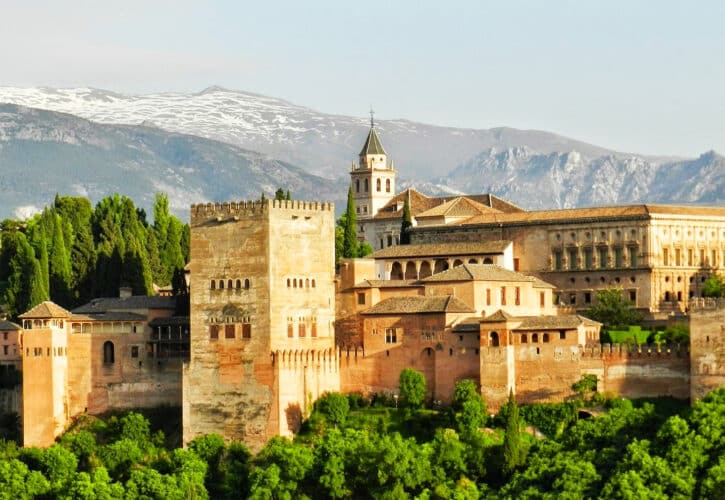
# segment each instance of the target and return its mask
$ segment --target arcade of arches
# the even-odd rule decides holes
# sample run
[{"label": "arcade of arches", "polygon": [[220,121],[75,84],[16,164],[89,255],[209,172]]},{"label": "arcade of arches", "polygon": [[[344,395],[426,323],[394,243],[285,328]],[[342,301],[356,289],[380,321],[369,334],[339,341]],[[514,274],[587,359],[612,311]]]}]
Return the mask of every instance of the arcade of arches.
[{"label": "arcade of arches", "polygon": [[491,265],[495,262],[489,257],[483,258],[453,258],[423,259],[403,261],[394,261],[386,264],[386,272],[389,276],[389,280],[404,280],[423,279],[448,269],[462,265],[465,263],[472,264],[487,264]]}]

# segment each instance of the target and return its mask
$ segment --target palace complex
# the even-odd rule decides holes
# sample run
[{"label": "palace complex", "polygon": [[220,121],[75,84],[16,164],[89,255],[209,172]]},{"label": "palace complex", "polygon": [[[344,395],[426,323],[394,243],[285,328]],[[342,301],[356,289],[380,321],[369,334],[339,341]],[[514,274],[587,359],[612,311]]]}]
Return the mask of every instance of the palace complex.
[{"label": "palace complex", "polygon": [[[316,399],[326,391],[396,394],[400,370],[410,366],[425,375],[429,400],[450,401],[457,380],[475,379],[490,408],[498,408],[513,390],[519,402],[560,401],[573,396],[571,386],[586,374],[597,375],[598,389],[629,397],[665,395],[693,399],[724,383],[725,304],[701,297],[702,281],[725,263],[725,208],[646,205],[540,211],[527,211],[492,195],[430,198],[412,189],[395,193],[396,173],[373,126],[350,176],[361,237],[377,250],[367,258],[342,260],[335,275],[335,216],[331,203],[273,200],[193,205],[191,211],[190,313],[179,309],[175,297],[137,297],[123,289],[117,298],[100,298],[70,312],[48,301],[19,316],[20,324],[0,320],[0,411],[15,411],[21,416],[24,444],[47,446],[80,414],[163,405],[182,406],[184,442],[212,432],[259,449],[271,436],[295,433]],[[585,317],[584,311],[596,302],[596,291],[616,287],[655,323],[663,324],[675,318],[691,321],[690,346],[618,346],[599,343],[600,324]],[[410,245],[399,245],[403,206],[408,201],[413,219]]]}]

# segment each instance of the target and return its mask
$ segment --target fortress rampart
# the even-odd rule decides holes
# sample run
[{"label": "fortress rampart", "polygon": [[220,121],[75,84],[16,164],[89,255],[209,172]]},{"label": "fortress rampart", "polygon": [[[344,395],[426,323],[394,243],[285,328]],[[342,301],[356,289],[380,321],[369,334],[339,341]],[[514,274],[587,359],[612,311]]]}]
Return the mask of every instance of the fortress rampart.
[{"label": "fortress rampart", "polygon": [[334,213],[334,204],[330,202],[291,200],[246,200],[248,201],[197,204],[191,205],[190,214],[192,225],[204,222],[214,218],[220,222],[224,220],[239,217],[259,216],[269,210],[277,211],[290,210],[313,212],[327,211]]}]

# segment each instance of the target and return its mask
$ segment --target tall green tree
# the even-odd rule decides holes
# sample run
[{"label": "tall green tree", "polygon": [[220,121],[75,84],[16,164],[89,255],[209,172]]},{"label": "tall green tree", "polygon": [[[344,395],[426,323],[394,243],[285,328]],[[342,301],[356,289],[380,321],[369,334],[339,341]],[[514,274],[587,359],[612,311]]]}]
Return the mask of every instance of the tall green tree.
[{"label": "tall green tree", "polygon": [[399,378],[399,390],[401,402],[406,408],[417,409],[423,406],[426,393],[426,380],[422,373],[416,370],[410,368],[406,368],[401,371]]},{"label": "tall green tree", "polygon": [[64,307],[70,307],[74,305],[72,289],[72,273],[70,255],[66,247],[62,220],[58,214],[53,211],[52,218],[52,236],[51,251],[49,263],[49,274],[50,296],[53,301]]},{"label": "tall green tree", "polygon": [[92,298],[92,283],[96,254],[91,227],[91,218],[93,210],[89,200],[82,197],[62,197],[56,196],[55,209],[63,221],[67,248],[70,248],[70,255],[73,297],[75,305],[84,303]]},{"label": "tall green tree", "polygon": [[0,289],[0,303],[7,304],[9,317],[14,317],[28,310],[43,301],[49,299],[43,285],[44,282],[39,263],[34,252],[25,235],[18,230],[4,231],[0,235]]},{"label": "tall green tree", "polygon": [[408,189],[404,202],[401,226],[400,235],[400,244],[405,245],[410,244],[410,228],[413,226],[412,221],[410,205],[410,192]]},{"label": "tall green tree", "polygon": [[507,410],[508,412],[504,437],[503,446],[503,472],[508,476],[512,475],[514,471],[524,463],[525,457],[525,449],[521,434],[521,423],[519,415],[519,410],[514,397],[512,389],[507,403]]},{"label": "tall green tree", "polygon": [[703,284],[702,289],[702,295],[705,297],[725,297],[725,281],[722,276],[717,274],[713,274],[707,278]]},{"label": "tall green tree", "polygon": [[357,232],[356,228],[357,222],[352,186],[349,186],[346,211],[343,218],[341,218],[343,230],[342,253],[341,258],[354,258],[358,257],[358,251],[359,243],[357,237]]}]

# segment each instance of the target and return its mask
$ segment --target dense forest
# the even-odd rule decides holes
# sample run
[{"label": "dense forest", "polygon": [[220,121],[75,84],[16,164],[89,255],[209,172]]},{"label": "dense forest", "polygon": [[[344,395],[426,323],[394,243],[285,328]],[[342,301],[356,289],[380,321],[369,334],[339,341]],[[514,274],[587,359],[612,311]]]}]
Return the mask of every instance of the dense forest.
[{"label": "dense forest", "polygon": [[[401,382],[399,400],[380,395],[372,401],[357,395],[328,394],[319,400],[294,441],[276,436],[255,456],[242,443],[226,443],[218,434],[195,438],[185,450],[169,446],[169,434],[179,433],[168,425],[167,434],[154,428],[144,416],[133,412],[101,420],[86,416],[76,422],[73,428],[47,449],[19,448],[12,442],[0,441],[0,498],[151,498],[155,499],[220,498],[287,499],[308,498],[467,499],[492,498],[723,498],[725,487],[725,388],[717,389],[691,408],[686,402],[671,400],[632,401],[590,394],[587,379],[577,386],[582,398],[564,403],[518,406],[513,398],[494,416],[489,416],[473,381],[462,381],[457,385],[452,406],[423,408],[419,374]],[[157,423],[179,425],[169,408],[151,419]]]},{"label": "dense forest", "polygon": [[103,199],[93,208],[87,198],[56,196],[54,203],[32,218],[22,221],[6,219],[0,225],[0,305],[6,306],[8,315],[13,318],[46,299],[70,309],[86,302],[95,297],[117,296],[120,286],[132,287],[134,294],[149,294],[153,292],[153,285],[167,286],[173,283],[180,287],[183,279],[183,268],[189,257],[189,227],[170,213],[167,195],[157,194],[153,209],[153,225],[148,220],[144,210],[136,207],[131,199],[117,194]]}]

